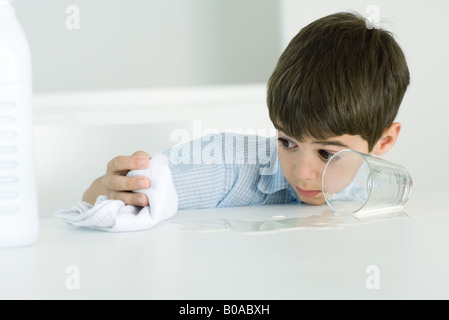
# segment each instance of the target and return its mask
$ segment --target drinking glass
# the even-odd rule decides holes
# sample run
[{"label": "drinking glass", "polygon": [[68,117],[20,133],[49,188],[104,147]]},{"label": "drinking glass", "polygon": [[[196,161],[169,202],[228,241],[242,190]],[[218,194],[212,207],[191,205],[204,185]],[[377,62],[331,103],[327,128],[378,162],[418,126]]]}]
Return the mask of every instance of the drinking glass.
[{"label": "drinking glass", "polygon": [[348,214],[377,213],[375,212],[400,210],[409,198],[411,194],[413,184],[412,179],[408,171],[404,166],[370,155],[347,149],[338,152],[331,157],[325,167],[322,177],[322,190],[326,201],[329,206],[334,212]]}]

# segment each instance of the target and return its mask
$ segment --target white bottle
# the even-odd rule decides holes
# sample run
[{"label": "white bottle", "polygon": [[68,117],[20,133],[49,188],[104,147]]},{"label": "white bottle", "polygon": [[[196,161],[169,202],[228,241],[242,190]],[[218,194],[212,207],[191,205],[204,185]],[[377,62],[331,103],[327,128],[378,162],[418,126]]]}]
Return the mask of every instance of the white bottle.
[{"label": "white bottle", "polygon": [[31,56],[25,35],[16,17],[14,8],[8,0],[0,0],[0,247],[10,247],[30,245],[35,242],[38,234],[38,214],[34,154],[32,103],[32,87]]}]

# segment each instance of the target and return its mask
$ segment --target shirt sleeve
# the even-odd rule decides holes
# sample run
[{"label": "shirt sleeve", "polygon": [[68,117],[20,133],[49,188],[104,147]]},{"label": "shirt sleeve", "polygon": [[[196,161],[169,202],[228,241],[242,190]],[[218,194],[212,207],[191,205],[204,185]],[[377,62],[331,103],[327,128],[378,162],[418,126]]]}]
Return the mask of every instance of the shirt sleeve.
[{"label": "shirt sleeve", "polygon": [[168,159],[175,188],[178,194],[179,210],[238,206],[259,205],[269,203],[284,203],[293,201],[291,194],[287,189],[288,184],[279,168],[277,161],[277,151],[273,144],[273,139],[254,135],[250,135],[227,133],[221,133],[207,135],[189,142],[176,146],[164,152]]}]

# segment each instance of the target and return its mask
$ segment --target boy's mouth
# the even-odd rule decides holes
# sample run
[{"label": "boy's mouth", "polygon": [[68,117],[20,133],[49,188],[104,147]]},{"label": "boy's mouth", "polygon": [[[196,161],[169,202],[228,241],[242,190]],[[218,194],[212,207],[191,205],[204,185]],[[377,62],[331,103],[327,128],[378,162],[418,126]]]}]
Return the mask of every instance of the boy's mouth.
[{"label": "boy's mouth", "polygon": [[296,192],[297,190],[298,194],[304,197],[309,198],[315,197],[321,193],[321,190],[308,190],[302,189],[298,187],[296,187]]}]

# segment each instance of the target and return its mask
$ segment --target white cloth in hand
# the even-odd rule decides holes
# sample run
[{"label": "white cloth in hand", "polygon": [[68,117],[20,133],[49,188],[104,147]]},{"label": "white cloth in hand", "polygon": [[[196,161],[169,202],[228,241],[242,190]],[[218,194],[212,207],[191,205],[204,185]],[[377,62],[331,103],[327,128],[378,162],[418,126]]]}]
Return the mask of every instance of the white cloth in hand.
[{"label": "white cloth in hand", "polygon": [[143,207],[127,205],[122,201],[109,199],[103,195],[98,197],[94,206],[86,202],[82,201],[71,208],[57,211],[54,216],[62,219],[65,223],[70,225],[89,228],[103,231],[116,232],[124,232],[145,230],[150,228],[162,221],[170,218],[177,212],[178,206],[178,197],[173,182],[166,155],[158,153],[154,153],[150,155],[151,160],[148,168],[143,170],[132,170],[126,175],[131,177],[140,176],[145,176],[149,178],[151,182],[151,187],[147,189],[135,191],[147,195],[149,202],[149,206]]}]

